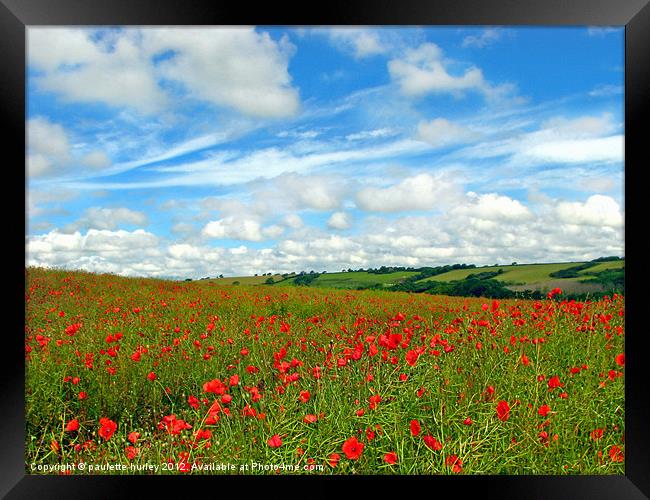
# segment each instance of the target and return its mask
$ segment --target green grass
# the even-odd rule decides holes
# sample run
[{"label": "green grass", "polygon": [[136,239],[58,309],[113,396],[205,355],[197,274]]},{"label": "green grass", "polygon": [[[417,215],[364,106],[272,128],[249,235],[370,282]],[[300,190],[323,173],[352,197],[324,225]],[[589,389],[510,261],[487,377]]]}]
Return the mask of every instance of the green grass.
[{"label": "green grass", "polygon": [[503,270],[503,273],[494,277],[494,279],[507,283],[528,284],[537,283],[554,280],[556,278],[549,277],[550,273],[575,266],[581,263],[552,263],[550,264],[528,264],[516,265],[492,266],[469,269],[456,270],[427,278],[421,281],[428,281],[430,280],[443,282],[464,279],[468,276],[478,273]]},{"label": "green grass", "polygon": [[282,280],[283,278],[280,274],[276,274],[271,276],[251,276],[235,277],[213,278],[209,280],[202,280],[207,281],[220,285],[232,285],[238,282],[243,285],[258,285],[263,284],[267,281],[269,277],[272,277],[275,282]]},{"label": "green grass", "polygon": [[[374,285],[378,285],[387,286],[398,283],[402,280],[418,273],[405,271],[386,274],[378,274],[352,271],[354,272],[328,273],[322,274],[312,282],[310,286],[352,289]],[[289,279],[278,285],[293,285],[293,279]]]},{"label": "green grass", "polygon": [[578,272],[578,274],[592,274],[608,270],[615,269],[622,269],[625,265],[625,260],[620,260],[618,261],[611,261],[599,263],[592,267]]}]

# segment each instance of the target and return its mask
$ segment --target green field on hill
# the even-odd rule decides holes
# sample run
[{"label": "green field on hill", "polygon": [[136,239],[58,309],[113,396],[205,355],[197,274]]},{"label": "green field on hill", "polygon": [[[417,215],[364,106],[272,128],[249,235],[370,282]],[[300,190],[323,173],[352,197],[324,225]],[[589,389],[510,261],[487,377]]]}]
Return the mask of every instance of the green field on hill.
[{"label": "green field on hill", "polygon": [[[416,272],[403,271],[385,274],[379,274],[364,272],[353,271],[353,272],[326,273],[318,276],[310,285],[313,286],[337,288],[348,288],[353,289],[375,285],[389,286],[400,282],[407,277],[419,274]],[[295,278],[291,278],[278,283],[278,285],[294,285]]]},{"label": "green field on hill", "polygon": [[430,277],[421,281],[441,281],[443,282],[464,279],[473,274],[488,272],[493,272],[501,270],[502,274],[496,275],[494,279],[510,284],[525,284],[538,283],[554,279],[549,274],[563,269],[567,269],[583,263],[584,262],[576,262],[574,263],[525,264],[519,265],[492,266],[469,269],[461,269]]},{"label": "green field on hill", "polygon": [[[623,285],[620,271],[624,271],[625,260],[604,261],[502,265],[464,268],[447,271],[443,268],[438,268],[439,274],[430,276],[432,268],[422,268],[416,271],[408,271],[402,270],[383,274],[361,270],[348,272],[299,274],[245,277],[234,277],[215,279],[208,281],[215,284],[234,285],[264,285],[272,276],[274,286],[303,286],[345,289],[358,289],[376,287],[406,291],[455,294],[452,290],[458,287],[465,287],[465,280],[474,276],[486,284],[498,282],[502,284],[503,293],[531,290],[546,293],[554,288],[561,288],[565,293],[588,294],[603,292],[613,289],[620,290]],[[437,290],[432,289],[433,283],[450,284],[451,289]],[[561,271],[565,271],[558,276],[551,275]],[[427,276],[428,272],[429,276],[416,281],[417,277]],[[582,270],[577,266],[590,266]]]}]

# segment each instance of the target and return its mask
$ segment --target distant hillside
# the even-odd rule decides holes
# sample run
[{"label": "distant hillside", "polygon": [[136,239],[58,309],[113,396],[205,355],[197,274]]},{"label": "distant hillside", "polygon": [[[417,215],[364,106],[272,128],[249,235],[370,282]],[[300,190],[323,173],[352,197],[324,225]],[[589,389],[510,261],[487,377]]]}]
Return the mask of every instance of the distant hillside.
[{"label": "distant hillside", "polygon": [[480,295],[498,297],[506,297],[525,293],[532,297],[542,296],[554,288],[561,288],[565,294],[599,294],[624,290],[624,259],[608,257],[585,262],[517,264],[477,267],[473,265],[460,264],[444,266],[415,268],[386,268],[327,273],[305,272],[281,275],[225,278],[209,280],[221,284],[292,286],[305,286],[348,289],[378,289],[456,295]]}]

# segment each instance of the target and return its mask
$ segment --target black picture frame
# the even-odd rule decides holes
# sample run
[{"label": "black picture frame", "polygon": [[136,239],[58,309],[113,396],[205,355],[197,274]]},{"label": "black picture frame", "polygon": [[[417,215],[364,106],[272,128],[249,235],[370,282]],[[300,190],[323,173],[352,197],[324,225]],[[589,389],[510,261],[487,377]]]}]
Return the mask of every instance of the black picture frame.
[{"label": "black picture frame", "polygon": [[[627,295],[626,305],[626,471],[624,476],[477,476],[417,478],[326,478],[293,478],[300,483],[284,494],[312,494],[316,479],[320,488],[356,485],[362,488],[381,488],[394,481],[414,494],[459,495],[469,492],[502,498],[648,498],[650,494],[650,447],[649,438],[650,407],[645,362],[648,330],[644,300],[649,297],[643,285],[648,283],[643,245],[633,241],[643,236],[645,186],[641,180],[647,163],[640,158],[647,142],[644,126],[649,111],[650,6],[646,0],[500,0],[407,0],[327,1],[308,9],[292,4],[279,5],[273,2],[256,4],[191,0],[178,1],[170,0],[0,0],[0,45],[3,63],[0,98],[0,114],[9,155],[4,157],[5,172],[18,177],[5,186],[16,199],[4,196],[5,214],[13,215],[26,192],[18,187],[25,156],[25,36],[27,26],[50,25],[447,25],[548,25],[625,26],[625,186]],[[224,486],[238,480],[237,489],[253,487],[250,478],[219,478],[220,484],[209,477],[64,477],[24,475],[24,344],[20,332],[21,313],[24,309],[24,272],[12,263],[4,274],[17,284],[7,286],[8,300],[3,308],[12,320],[4,332],[1,386],[3,411],[0,420],[0,495],[10,498],[116,498],[128,496],[135,484],[159,488],[168,494],[197,494],[195,486],[206,486],[217,494],[225,494]],[[4,224],[17,255],[24,253],[25,224],[11,221]],[[282,478],[259,478],[262,487],[271,493]]]}]

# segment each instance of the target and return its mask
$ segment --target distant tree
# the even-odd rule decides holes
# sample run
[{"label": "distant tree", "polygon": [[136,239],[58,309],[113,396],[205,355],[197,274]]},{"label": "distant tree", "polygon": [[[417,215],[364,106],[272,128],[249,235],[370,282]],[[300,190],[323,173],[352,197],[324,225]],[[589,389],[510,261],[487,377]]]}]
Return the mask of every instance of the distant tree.
[{"label": "distant tree", "polygon": [[271,277],[270,277],[266,279],[265,284],[272,284],[274,283],[274,279]]},{"label": "distant tree", "polygon": [[511,262],[513,263],[510,265],[515,266],[517,265],[517,262]]},{"label": "distant tree", "polygon": [[238,281],[234,281],[233,280],[232,285],[240,285],[240,282]]},{"label": "distant tree", "polygon": [[220,273],[219,278],[224,278],[224,276],[225,275],[221,274]]}]

